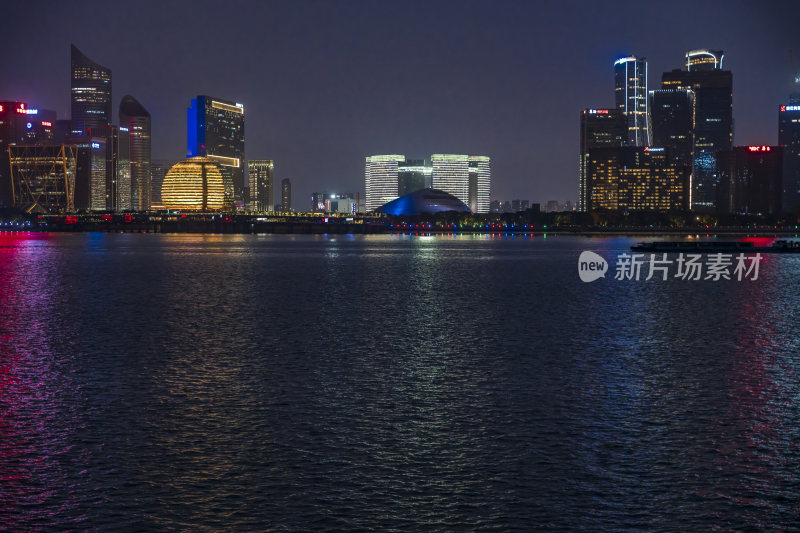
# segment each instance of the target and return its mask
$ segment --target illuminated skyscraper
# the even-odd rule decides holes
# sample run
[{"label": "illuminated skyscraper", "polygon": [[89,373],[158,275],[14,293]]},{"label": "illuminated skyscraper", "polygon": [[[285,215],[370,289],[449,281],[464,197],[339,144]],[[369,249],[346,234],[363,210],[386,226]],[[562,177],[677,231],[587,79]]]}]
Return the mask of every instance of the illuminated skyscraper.
[{"label": "illuminated skyscraper", "polygon": [[225,180],[228,209],[234,205],[242,208],[246,200],[244,181],[245,139],[244,108],[242,104],[204,95],[200,95],[192,100],[187,112],[187,156],[205,156],[217,162]]},{"label": "illuminated skyscraper", "polygon": [[131,182],[130,137],[128,128],[119,126],[118,135],[117,172],[116,177],[117,184],[116,189],[116,211],[130,211],[132,208],[131,195],[132,191]]},{"label": "illuminated skyscraper", "polygon": [[473,213],[487,214],[489,211],[491,178],[490,163],[490,158],[485,156],[469,156],[468,200],[467,205]]},{"label": "illuminated skyscraper", "polygon": [[606,109],[590,108],[582,110],[580,125],[579,187],[579,203],[578,210],[585,211],[588,205],[587,170],[588,159],[592,151],[597,148],[617,148],[625,146],[628,136],[626,117],[623,111],[616,109]]},{"label": "illuminated skyscraper", "polygon": [[25,102],[7,101],[0,101],[0,207],[10,207],[13,203],[11,177],[9,168],[8,147],[18,144],[23,142],[27,123],[27,106]]},{"label": "illuminated skyscraper", "polygon": [[367,211],[372,211],[386,203],[398,197],[398,164],[406,160],[405,155],[377,155],[365,157],[365,190],[366,194],[365,207]]},{"label": "illuminated skyscraper", "polygon": [[469,177],[470,171],[468,155],[454,154],[434,154],[430,157],[433,169],[432,178],[432,186],[434,189],[441,190],[459,199],[460,201],[469,206]]},{"label": "illuminated skyscraper", "polygon": [[666,149],[666,155],[671,164],[677,166],[681,165],[691,168],[693,164],[694,125],[695,118],[694,99],[694,92],[690,89],[663,89],[650,91],[651,135],[651,147],[660,147]]},{"label": "illuminated skyscraper", "polygon": [[663,148],[653,149],[646,147],[621,147],[617,148],[597,148],[589,152],[587,164],[586,195],[583,205],[586,212],[605,211],[685,211],[688,207],[688,188],[690,169],[684,166],[676,167],[669,164]]},{"label": "illuminated skyscraper", "polygon": [[686,62],[685,66],[687,71],[698,71],[721,70],[724,56],[723,51],[719,50],[698,49],[687,52],[686,57]]},{"label": "illuminated skyscraper", "polygon": [[615,79],[615,93],[616,107],[625,113],[627,121],[628,132],[627,141],[627,146],[646,146],[650,144],[650,140],[648,124],[648,78],[646,58],[639,58],[635,56],[631,56],[618,59],[614,62]]},{"label": "illuminated skyscraper", "polygon": [[284,178],[281,183],[281,211],[286,212],[290,212],[292,209],[292,204],[291,197],[292,199],[291,183],[288,178]]},{"label": "illuminated skyscraper", "polygon": [[273,211],[274,207],[273,198],[274,160],[250,160],[248,164],[250,188],[250,200],[249,202],[250,210],[262,212]]},{"label": "illuminated skyscraper", "polygon": [[132,95],[126,95],[121,102],[119,108],[120,132],[127,128],[127,148],[130,158],[130,195],[131,209],[138,211],[150,210],[152,201],[151,152],[151,118],[149,113]]},{"label": "illuminated skyscraper", "polygon": [[[93,161],[92,182],[90,209],[115,211],[119,210],[117,204],[118,197],[119,149],[119,130],[117,126],[110,125],[96,126],[88,129],[87,136],[91,142],[93,155],[96,149],[95,145],[99,143],[105,154],[105,161],[103,165],[105,176],[105,186],[99,185],[99,164]],[[103,194],[105,195],[105,203],[100,199]],[[126,185],[130,186],[129,180]]]},{"label": "illuminated skyscraper", "polygon": [[731,150],[733,143],[732,86],[732,72],[721,70],[723,55],[721,51],[711,52],[698,50],[687,53],[687,67],[692,70],[673,70],[662,75],[662,89],[691,89],[694,93],[695,122],[693,152],[692,209],[702,211],[712,211],[716,209],[719,177],[716,153]]},{"label": "illuminated skyscraper", "polygon": [[76,136],[84,135],[89,128],[107,125],[112,122],[112,75],[111,70],[94,62],[77,49],[78,48],[71,44],[71,100],[72,134]]},{"label": "illuminated skyscraper", "polygon": [[781,105],[779,112],[779,133],[778,142],[783,148],[783,176],[782,180],[783,190],[783,207],[785,211],[796,213],[800,212],[800,94],[792,94],[787,105]]},{"label": "illuminated skyscraper", "polygon": [[108,211],[108,197],[110,186],[108,182],[108,167],[110,163],[107,159],[107,141],[105,136],[92,137],[90,129],[86,134],[86,142],[80,144],[78,150],[75,195],[75,207],[80,210],[85,209],[95,211]]}]

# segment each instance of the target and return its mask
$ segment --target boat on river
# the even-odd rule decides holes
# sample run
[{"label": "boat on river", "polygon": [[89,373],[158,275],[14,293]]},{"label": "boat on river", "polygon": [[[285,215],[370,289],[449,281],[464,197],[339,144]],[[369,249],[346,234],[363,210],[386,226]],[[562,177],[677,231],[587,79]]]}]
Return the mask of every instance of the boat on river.
[{"label": "boat on river", "polygon": [[800,253],[800,241],[786,240],[775,240],[770,246],[757,246],[754,242],[744,241],[661,241],[641,242],[630,247],[635,252],[668,253]]}]

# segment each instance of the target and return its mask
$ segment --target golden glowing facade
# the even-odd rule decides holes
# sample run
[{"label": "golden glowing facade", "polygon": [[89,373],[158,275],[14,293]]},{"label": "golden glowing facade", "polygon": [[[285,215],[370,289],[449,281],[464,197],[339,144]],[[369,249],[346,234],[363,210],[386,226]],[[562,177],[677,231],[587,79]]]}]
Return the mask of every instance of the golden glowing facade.
[{"label": "golden glowing facade", "polygon": [[587,211],[609,210],[614,211],[683,211],[689,208],[688,194],[691,166],[670,165],[662,149],[628,147],[597,149],[590,153],[588,164],[588,198]]},{"label": "golden glowing facade", "polygon": [[167,173],[163,181],[161,194],[163,204],[166,209],[196,211],[214,211],[223,209],[225,197],[225,186],[223,178],[218,166],[211,158],[197,156],[189,158],[174,165]]}]

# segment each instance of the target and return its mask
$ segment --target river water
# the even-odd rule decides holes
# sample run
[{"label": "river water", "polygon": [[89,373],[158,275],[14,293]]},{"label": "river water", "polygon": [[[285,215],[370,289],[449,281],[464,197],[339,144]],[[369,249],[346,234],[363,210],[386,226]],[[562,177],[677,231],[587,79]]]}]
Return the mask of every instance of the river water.
[{"label": "river water", "polygon": [[[527,530],[679,530],[797,528],[800,509],[800,256],[766,255],[755,280],[614,280],[614,263],[634,239],[495,235],[405,236],[305,236],[0,233],[0,527],[12,530],[378,530],[382,531]],[[578,256],[588,249],[609,260],[607,277],[585,284],[578,276]]]}]

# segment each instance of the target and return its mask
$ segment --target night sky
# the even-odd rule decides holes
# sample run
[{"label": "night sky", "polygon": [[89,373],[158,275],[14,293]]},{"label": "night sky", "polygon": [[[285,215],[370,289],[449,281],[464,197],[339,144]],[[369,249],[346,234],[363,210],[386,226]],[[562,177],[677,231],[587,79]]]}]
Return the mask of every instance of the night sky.
[{"label": "night sky", "polygon": [[275,159],[277,181],[288,176],[293,182],[293,206],[305,207],[310,192],[363,192],[364,156],[394,152],[425,159],[432,153],[463,153],[492,156],[492,197],[503,200],[519,198],[534,201],[577,199],[579,112],[585,107],[613,107],[613,60],[624,54],[648,57],[650,89],[659,87],[661,72],[682,67],[686,50],[697,48],[723,49],[734,76],[735,144],[776,144],[778,105],[785,102],[800,62],[800,1],[661,1],[657,2],[499,1],[345,1],[235,2],[50,2],[17,1],[3,7],[0,23],[0,100],[22,100],[36,107],[57,110],[60,119],[69,115],[69,43],[73,43],[96,62],[112,69],[115,122],[120,99],[129,92],[152,113],[153,159],[182,158],[186,152],[186,106],[199,93],[242,102],[246,113],[246,157]]}]

